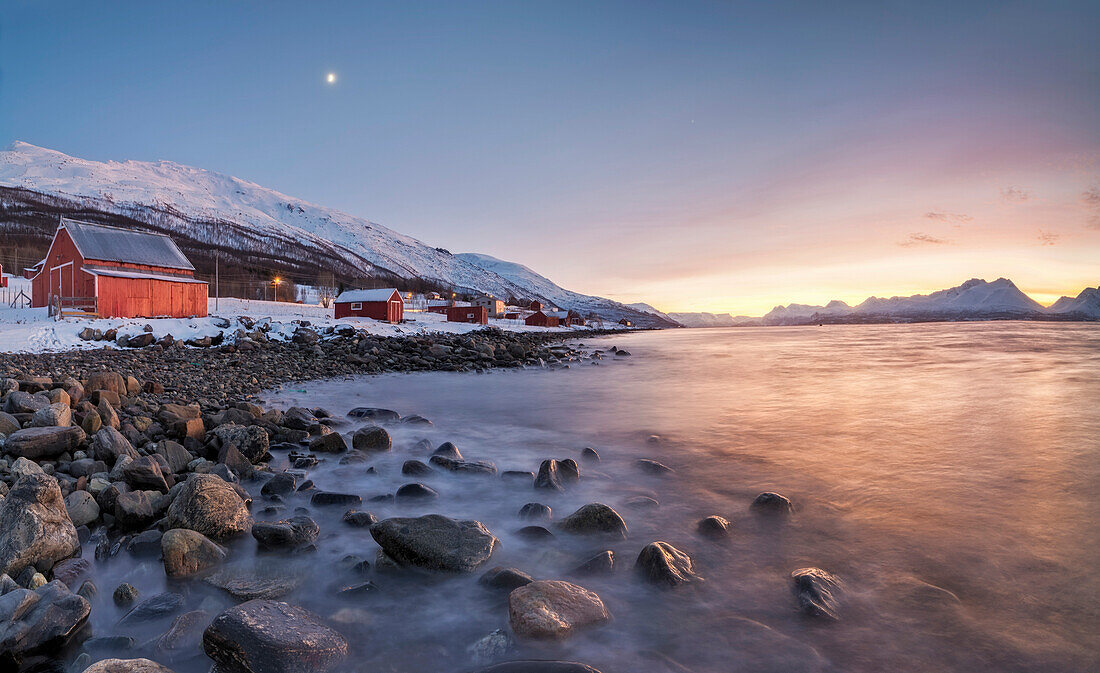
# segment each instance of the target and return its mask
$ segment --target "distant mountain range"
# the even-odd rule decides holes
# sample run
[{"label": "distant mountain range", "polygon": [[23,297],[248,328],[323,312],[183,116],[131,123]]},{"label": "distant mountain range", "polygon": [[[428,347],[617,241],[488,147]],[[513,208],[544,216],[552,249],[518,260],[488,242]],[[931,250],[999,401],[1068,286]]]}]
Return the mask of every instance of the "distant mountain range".
[{"label": "distant mountain range", "polygon": [[[991,282],[980,279],[971,279],[958,286],[924,295],[882,298],[872,296],[854,307],[836,299],[823,306],[798,304],[776,307],[760,318],[707,313],[670,313],[661,315],[686,327],[725,327],[763,325],[797,325],[839,323],[879,323],[996,320],[1004,319],[1090,321],[1100,320],[1100,287],[1083,289],[1076,298],[1063,297],[1049,307],[1043,306],[1026,295],[1010,280],[1002,278]],[[633,304],[638,309],[649,305]]]},{"label": "distant mountain range", "polygon": [[45,253],[60,215],[169,234],[186,253],[202,277],[212,276],[215,253],[219,254],[223,287],[235,280],[255,286],[276,273],[306,285],[327,277],[351,286],[393,284],[406,289],[443,289],[469,293],[488,292],[502,298],[532,299],[616,321],[625,317],[642,326],[673,326],[667,320],[606,299],[567,291],[526,267],[477,254],[456,255],[370,221],[295,198],[242,179],[171,162],[100,162],[85,160],[18,141],[0,155],[0,230],[9,266],[15,253],[20,255],[20,265],[30,265]]}]

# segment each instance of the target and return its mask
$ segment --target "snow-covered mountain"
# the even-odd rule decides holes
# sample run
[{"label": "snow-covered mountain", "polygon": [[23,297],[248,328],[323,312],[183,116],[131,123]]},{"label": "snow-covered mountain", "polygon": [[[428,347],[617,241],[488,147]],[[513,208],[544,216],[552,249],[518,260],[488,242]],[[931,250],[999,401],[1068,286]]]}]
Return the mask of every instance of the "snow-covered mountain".
[{"label": "snow-covered mountain", "polygon": [[[22,248],[44,251],[61,215],[94,221],[109,221],[126,226],[171,234],[203,275],[212,270],[214,250],[219,250],[223,273],[255,274],[277,270],[306,284],[322,273],[353,284],[370,279],[431,287],[538,299],[567,307],[600,312],[604,302],[613,310],[603,317],[645,316],[616,303],[565,291],[534,272],[506,277],[490,269],[370,221],[283,194],[242,179],[167,161],[89,161],[18,141],[0,155],[0,234]],[[586,299],[581,307],[569,304],[573,296]]]},{"label": "snow-covered mountain", "polygon": [[757,318],[745,316],[735,316],[729,313],[689,312],[675,312],[667,314],[669,317],[685,327],[705,328],[753,326],[762,324],[761,318]]},{"label": "snow-covered mountain", "polygon": [[1100,286],[1093,288],[1085,288],[1074,298],[1063,296],[1048,308],[1049,312],[1061,315],[1076,315],[1087,319],[1100,320]]},{"label": "snow-covered mountain", "polygon": [[785,325],[830,322],[900,322],[942,320],[1025,319],[1057,319],[1057,312],[1044,307],[1030,298],[1008,279],[1002,278],[991,282],[980,279],[971,279],[958,286],[924,295],[883,298],[873,296],[853,307],[841,301],[833,301],[825,306],[793,305],[777,307],[764,316],[763,323],[770,325]]},{"label": "snow-covered mountain", "polygon": [[638,309],[636,305],[626,305],[604,298],[572,292],[561,287],[524,265],[499,259],[488,255],[476,253],[458,253],[455,257],[499,276],[521,287],[529,288],[529,294],[534,295],[559,308],[576,310],[583,315],[595,313],[608,320],[617,321],[623,318],[630,319],[636,326],[655,327],[673,327],[675,323],[662,314]]}]

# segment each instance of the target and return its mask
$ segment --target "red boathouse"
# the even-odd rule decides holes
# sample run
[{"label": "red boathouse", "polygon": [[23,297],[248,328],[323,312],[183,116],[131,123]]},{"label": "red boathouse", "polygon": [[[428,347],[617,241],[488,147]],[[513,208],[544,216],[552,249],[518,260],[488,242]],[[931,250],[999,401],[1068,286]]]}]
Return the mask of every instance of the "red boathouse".
[{"label": "red boathouse", "polygon": [[447,321],[452,322],[460,322],[480,324],[488,324],[488,309],[484,306],[451,306],[446,309]]},{"label": "red boathouse", "polygon": [[206,317],[207,311],[208,283],[194,278],[194,268],[168,235],[144,232],[62,218],[46,256],[32,280],[32,307],[44,307],[60,299],[63,308],[76,308],[101,317]]},{"label": "red boathouse", "polygon": [[352,290],[343,292],[336,298],[335,303],[334,315],[337,319],[350,317],[367,318],[394,323],[400,323],[403,318],[403,299],[397,289],[393,288],[380,289]]},{"label": "red boathouse", "polygon": [[525,324],[529,326],[554,327],[559,327],[559,321],[557,317],[552,315],[548,315],[540,310],[525,318]]}]

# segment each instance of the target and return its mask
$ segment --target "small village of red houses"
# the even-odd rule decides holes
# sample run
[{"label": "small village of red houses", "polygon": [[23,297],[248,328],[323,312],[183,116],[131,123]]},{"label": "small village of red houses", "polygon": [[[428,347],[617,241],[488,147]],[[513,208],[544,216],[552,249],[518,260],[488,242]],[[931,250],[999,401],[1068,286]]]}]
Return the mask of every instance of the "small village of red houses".
[{"label": "small village of red houses", "polygon": [[[31,307],[48,307],[56,317],[148,318],[167,317],[175,318],[206,317],[210,283],[196,278],[194,267],[169,236],[62,218],[44,259],[23,270],[23,276],[31,281]],[[469,301],[459,301],[453,292],[449,299],[435,292],[415,295],[395,288],[347,289],[336,296],[321,299],[326,306],[332,306],[335,319],[350,318],[371,319],[395,324],[404,321],[407,308],[445,315],[447,321],[488,325],[490,318],[543,327],[568,327],[587,323],[576,311],[550,309],[537,300],[511,306],[491,295],[478,296]],[[0,282],[7,283],[0,267]]]}]

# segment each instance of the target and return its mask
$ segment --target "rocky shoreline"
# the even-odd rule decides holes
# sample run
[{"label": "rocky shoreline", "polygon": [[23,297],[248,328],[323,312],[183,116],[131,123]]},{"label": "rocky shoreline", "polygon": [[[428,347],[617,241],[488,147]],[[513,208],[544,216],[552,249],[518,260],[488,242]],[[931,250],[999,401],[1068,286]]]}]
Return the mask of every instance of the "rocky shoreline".
[{"label": "rocky shoreline", "polygon": [[[617,349],[583,350],[553,343],[553,336],[493,332],[394,339],[372,337],[356,332],[319,334],[302,325],[289,343],[271,342],[245,349],[227,344],[196,349],[158,343],[139,349],[3,356],[0,366],[0,670],[90,671],[94,673],[170,673],[169,663],[204,656],[222,671],[237,673],[309,673],[339,669],[354,648],[340,628],[361,619],[353,607],[322,615],[281,600],[299,586],[296,577],[231,567],[232,557],[250,535],[263,553],[290,556],[314,553],[323,542],[316,512],[329,507],[345,511],[338,526],[365,529],[379,548],[376,557],[344,559],[361,578],[336,589],[340,597],[369,595],[393,573],[444,575],[481,573],[480,586],[506,595],[508,629],[491,633],[469,647],[482,673],[600,673],[579,662],[515,660],[516,641],[559,641],[613,619],[597,593],[565,579],[534,579],[520,568],[488,567],[500,540],[480,522],[436,514],[379,519],[369,512],[370,502],[434,499],[439,493],[419,480],[435,473],[527,481],[535,498],[570,488],[583,477],[581,464],[597,465],[601,457],[590,448],[569,459],[544,459],[536,472],[499,471],[492,462],[467,459],[453,443],[422,447],[428,462],[409,458],[400,469],[409,480],[394,493],[365,500],[360,493],[332,491],[310,480],[310,469],[327,460],[363,470],[372,457],[393,451],[392,429],[432,425],[429,419],[378,408],[355,408],[343,419],[321,408],[264,409],[252,397],[285,381],[397,370],[470,371],[492,367],[557,366],[630,355]],[[555,534],[585,536],[608,548],[577,566],[576,577],[611,574],[622,564],[609,545],[628,536],[626,521],[611,507],[594,501],[553,522],[549,506],[531,501],[517,513],[525,539],[552,539]],[[659,539],[644,546],[632,564],[639,581],[669,589],[703,581],[690,555]],[[157,558],[174,589],[147,597],[128,583],[97,588],[97,566],[122,555]],[[798,608],[814,618],[835,619],[841,583],[828,573],[811,567],[791,575]],[[168,628],[142,645],[125,636],[91,634],[89,615],[107,600],[127,610],[118,623],[122,626],[172,618]],[[236,603],[214,614],[201,608],[184,611],[184,592],[197,583],[223,591]],[[786,517],[793,509],[789,499],[765,492],[752,505],[759,516]],[[714,515],[698,522],[698,534],[713,541],[728,536],[729,522]],[[658,478],[673,471],[658,461],[637,460],[638,471]],[[131,658],[103,659],[104,652]]]}]

